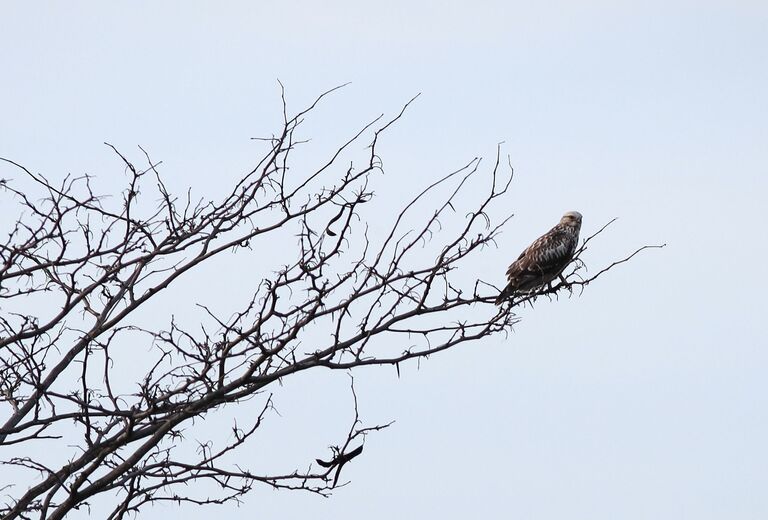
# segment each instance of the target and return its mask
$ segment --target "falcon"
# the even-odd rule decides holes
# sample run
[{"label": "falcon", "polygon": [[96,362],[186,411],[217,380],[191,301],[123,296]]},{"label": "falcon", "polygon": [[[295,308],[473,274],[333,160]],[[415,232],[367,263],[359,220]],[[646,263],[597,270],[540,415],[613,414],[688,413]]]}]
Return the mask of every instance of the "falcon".
[{"label": "falcon", "polygon": [[520,293],[528,292],[549,283],[561,274],[572,259],[578,244],[579,233],[582,221],[582,215],[574,210],[564,214],[559,223],[524,250],[515,262],[510,265],[506,273],[508,283],[494,302],[498,305]]}]

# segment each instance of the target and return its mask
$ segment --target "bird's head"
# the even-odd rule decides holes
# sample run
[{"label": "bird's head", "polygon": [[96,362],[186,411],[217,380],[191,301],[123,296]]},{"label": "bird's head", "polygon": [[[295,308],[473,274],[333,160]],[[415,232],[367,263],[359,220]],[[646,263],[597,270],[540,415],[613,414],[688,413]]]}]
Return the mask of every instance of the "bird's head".
[{"label": "bird's head", "polygon": [[561,219],[560,224],[575,227],[580,228],[582,221],[582,215],[578,212],[574,211],[570,211],[565,213]]}]

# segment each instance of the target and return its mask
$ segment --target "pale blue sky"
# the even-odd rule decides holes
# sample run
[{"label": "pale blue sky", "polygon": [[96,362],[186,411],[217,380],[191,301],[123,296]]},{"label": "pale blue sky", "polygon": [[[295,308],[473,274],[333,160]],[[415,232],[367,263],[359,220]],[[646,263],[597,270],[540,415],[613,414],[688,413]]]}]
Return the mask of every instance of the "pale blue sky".
[{"label": "pale blue sky", "polygon": [[[375,190],[396,206],[415,190],[478,155],[490,159],[500,140],[517,170],[510,205],[515,214],[496,251],[488,251],[477,271],[503,273],[507,263],[566,210],[580,210],[588,233],[617,215],[616,227],[591,249],[587,260],[596,268],[645,243],[669,243],[606,276],[579,297],[524,311],[513,335],[459,348],[405,370],[400,380],[390,369],[366,370],[357,378],[363,419],[397,424],[369,439],[364,455],[344,470],[352,482],[329,499],[257,488],[239,509],[184,509],[187,519],[225,513],[228,518],[398,518],[641,519],[762,519],[768,517],[768,346],[765,335],[765,277],[760,269],[768,254],[764,217],[768,187],[768,10],[766,2],[269,2],[92,2],[0,3],[0,154],[56,179],[70,172],[96,174],[104,191],[116,190],[125,178],[105,140],[132,154],[141,145],[162,161],[170,184],[212,194],[253,162],[257,151],[250,137],[270,134],[280,124],[278,78],[285,84],[290,105],[297,109],[326,88],[351,81],[308,121],[309,153],[320,153],[381,112],[392,113],[419,91],[423,94],[381,147],[387,173]],[[317,372],[292,382],[275,398],[282,417],[272,417],[249,462],[297,465],[318,455],[347,426],[346,375]],[[243,278],[255,276],[247,265],[227,271],[224,288],[204,296],[225,305]],[[176,313],[200,295],[199,285],[190,285],[164,300]],[[144,511],[140,518],[166,518],[180,513],[168,505]],[[228,428],[228,421],[208,417],[206,427]],[[2,165],[0,178],[16,175]]]}]

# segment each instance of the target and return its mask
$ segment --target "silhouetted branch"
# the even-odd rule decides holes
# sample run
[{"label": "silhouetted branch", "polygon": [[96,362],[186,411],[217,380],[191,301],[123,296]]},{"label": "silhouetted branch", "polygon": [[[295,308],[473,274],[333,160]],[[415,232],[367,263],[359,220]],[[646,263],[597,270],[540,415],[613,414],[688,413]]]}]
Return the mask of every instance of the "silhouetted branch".
[{"label": "silhouetted branch", "polygon": [[[18,456],[5,456],[1,463],[9,469],[5,503],[0,506],[2,517],[56,519],[88,505],[96,496],[109,496],[113,507],[109,519],[120,519],[152,502],[207,504],[236,502],[256,485],[327,495],[338,483],[342,468],[362,453],[366,436],[392,424],[361,425],[354,385],[354,420],[345,438],[325,457],[303,469],[257,470],[244,467],[232,456],[252,441],[273,410],[273,390],[288,377],[319,367],[348,370],[367,365],[396,365],[509,330],[519,319],[511,309],[539,295],[585,286],[610,269],[632,258],[647,246],[585,279],[577,278],[585,240],[568,281],[499,309],[492,304],[498,290],[462,268],[495,240],[509,217],[495,218],[512,180],[513,170],[502,166],[500,147],[487,172],[478,158],[426,186],[382,227],[388,206],[376,208],[372,186],[383,167],[377,151],[384,132],[400,119],[411,100],[394,118],[377,117],[357,130],[313,169],[288,172],[293,155],[304,141],[297,132],[304,119],[333,88],[291,117],[283,96],[283,125],[274,136],[259,141],[267,151],[220,199],[195,198],[190,191],[176,196],[163,180],[156,161],[142,148],[141,167],[108,143],[128,178],[120,197],[96,196],[89,176],[66,177],[59,184],[8,159],[0,159],[21,174],[21,179],[0,182],[6,205],[17,204],[20,216],[0,245],[0,447],[13,446]],[[201,283],[190,274],[214,259],[237,253],[281,262],[273,272],[247,273],[255,288],[231,315],[219,316],[201,293],[202,322],[186,324],[169,313],[166,328],[147,326],[138,311],[152,308],[158,295],[184,283]],[[193,454],[184,432],[218,410],[251,400],[260,402],[260,411],[243,425],[234,423],[227,442],[199,442]],[[366,151],[362,163],[346,159],[356,146]],[[194,484],[213,482],[218,493],[201,492]],[[295,236],[292,247],[274,245]]]}]

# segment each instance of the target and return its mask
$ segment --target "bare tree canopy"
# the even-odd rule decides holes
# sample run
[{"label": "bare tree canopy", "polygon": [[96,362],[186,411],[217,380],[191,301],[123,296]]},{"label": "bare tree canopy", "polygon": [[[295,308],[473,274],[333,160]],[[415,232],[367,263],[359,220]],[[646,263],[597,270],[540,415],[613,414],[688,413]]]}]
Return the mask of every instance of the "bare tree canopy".
[{"label": "bare tree canopy", "polygon": [[[383,135],[399,117],[372,120],[308,173],[288,169],[301,138],[297,129],[328,91],[295,116],[285,115],[281,130],[263,143],[268,149],[259,162],[218,200],[197,199],[192,193],[172,194],[150,155],[142,154],[140,166],[112,146],[129,177],[121,197],[103,197],[94,193],[90,176],[71,176],[57,183],[6,158],[1,161],[22,176],[24,182],[2,181],[3,205],[19,205],[19,217],[0,244],[0,439],[4,497],[0,505],[3,518],[58,519],[104,496],[112,509],[107,518],[119,519],[151,502],[170,501],[206,504],[236,501],[256,484],[328,494],[338,484],[342,467],[361,453],[366,435],[388,425],[360,423],[356,400],[348,435],[304,469],[242,468],[232,456],[254,437],[272,406],[272,392],[285,378],[316,367],[344,371],[367,365],[395,365],[497,334],[505,334],[518,319],[513,310],[541,296],[580,289],[630,255],[587,278],[580,257],[594,235],[583,242],[563,280],[496,308],[503,267],[491,281],[461,270],[468,260],[493,243],[510,216],[497,217],[514,172],[500,154],[487,166],[477,159],[433,182],[402,207],[384,233],[370,231],[375,184],[383,170],[378,148]],[[274,271],[247,273],[256,290],[232,315],[220,316],[206,304],[206,290],[200,289],[198,302],[207,315],[205,323],[180,323],[160,307],[152,310],[168,318],[163,329],[145,328],[137,317],[139,309],[151,308],[159,294],[187,281],[190,273],[212,259],[233,254],[271,255],[282,265]],[[258,401],[262,413],[233,425],[228,444],[202,443],[197,450],[183,449],[182,431],[210,412],[248,400]],[[293,250],[270,249],[275,236],[297,236]],[[191,483],[212,482],[219,494],[201,495]],[[365,162],[349,163],[345,154],[354,147],[365,152]],[[126,364],[126,349],[141,355],[140,363]]]}]

